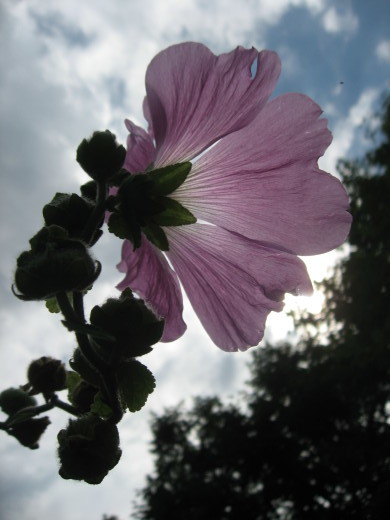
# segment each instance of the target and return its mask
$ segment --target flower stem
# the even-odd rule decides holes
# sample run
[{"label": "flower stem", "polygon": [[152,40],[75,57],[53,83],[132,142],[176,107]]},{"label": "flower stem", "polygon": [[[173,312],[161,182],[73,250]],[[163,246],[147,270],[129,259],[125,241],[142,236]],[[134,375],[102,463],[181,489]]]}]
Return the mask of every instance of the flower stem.
[{"label": "flower stem", "polygon": [[55,405],[50,402],[43,405],[26,407],[19,410],[14,414],[9,417],[3,424],[5,427],[1,428],[6,430],[14,425],[36,416],[49,410],[53,409]]},{"label": "flower stem", "polygon": [[[101,382],[101,391],[104,399],[114,412],[110,420],[116,423],[121,420],[123,413],[119,400],[117,384],[115,374],[103,359],[99,355],[93,347],[87,335],[80,332],[76,332],[76,337],[81,353],[90,366],[99,375]],[[66,320],[72,323],[85,323],[85,320],[80,318],[76,313],[70,302],[67,294],[65,292],[56,294],[58,304]],[[78,313],[83,312],[83,306],[80,300],[81,293],[73,293],[78,295],[74,304],[78,309]]]},{"label": "flower stem", "polygon": [[97,228],[100,224],[103,218],[105,209],[105,204],[107,197],[107,185],[106,181],[101,181],[96,183],[97,185],[97,192],[96,197],[95,206],[89,218],[81,236],[81,240],[83,240],[86,244],[90,243]]},{"label": "flower stem", "polygon": [[75,407],[70,404],[60,400],[56,394],[52,394],[54,395],[51,397],[49,402],[55,407],[59,408],[67,412],[72,415],[76,416],[80,416],[80,412]]}]

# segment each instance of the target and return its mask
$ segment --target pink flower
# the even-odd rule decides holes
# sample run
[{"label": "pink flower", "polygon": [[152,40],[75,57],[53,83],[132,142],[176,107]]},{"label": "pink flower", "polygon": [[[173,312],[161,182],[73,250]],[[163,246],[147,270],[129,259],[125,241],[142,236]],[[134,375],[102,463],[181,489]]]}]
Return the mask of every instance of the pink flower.
[{"label": "pink flower", "polygon": [[[275,52],[238,48],[229,53],[216,56],[202,44],[186,43],[170,47],[157,55],[147,68],[144,113],[149,125],[149,133],[127,120],[129,135],[125,168],[132,173],[142,172],[151,165],[155,168],[193,160],[192,169],[183,184],[169,196],[191,211],[198,220],[195,224],[164,228],[170,249],[164,254],[142,236],[141,247],[135,250],[130,242],[124,241],[119,271],[126,273],[118,288],[132,287],[166,322],[162,341],[172,341],[184,333],[186,326],[182,318],[183,303],[179,280],[205,329],[216,345],[226,351],[244,350],[259,343],[263,336],[266,319],[270,311],[282,311],[284,293],[311,294],[312,286],[304,264],[296,255],[313,255],[332,250],[345,240],[351,223],[346,192],[337,179],[318,168],[317,162],[332,140],[320,107],[305,95],[289,93],[269,101],[280,72],[280,60]],[[254,78],[250,67],[256,59],[257,68]]]}]

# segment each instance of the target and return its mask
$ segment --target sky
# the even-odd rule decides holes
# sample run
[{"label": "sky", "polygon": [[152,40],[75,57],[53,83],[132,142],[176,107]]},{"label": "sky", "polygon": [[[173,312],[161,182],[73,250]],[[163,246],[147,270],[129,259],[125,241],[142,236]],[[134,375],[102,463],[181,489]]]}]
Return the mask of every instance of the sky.
[{"label": "sky", "polygon": [[[390,84],[390,5],[387,0],[213,0],[91,0],[62,2],[54,0],[0,0],[0,99],[1,243],[0,284],[1,352],[0,373],[1,389],[25,383],[26,366],[33,359],[46,354],[67,361],[74,346],[74,338],[63,329],[58,316],[51,316],[40,302],[19,302],[10,291],[16,257],[28,247],[28,241],[42,225],[41,208],[57,192],[77,192],[79,184],[88,180],[75,162],[75,151],[80,141],[97,129],[111,129],[124,145],[127,134],[122,120],[128,118],[143,126],[142,106],[145,68],[156,53],[171,44],[186,41],[203,42],[216,54],[230,51],[238,45],[278,51],[282,61],[282,73],[274,95],[289,92],[304,92],[321,105],[334,137],[333,142],[319,164],[334,175],[338,158],[360,155],[369,144],[361,125],[377,110],[381,94]],[[224,353],[212,344],[186,301],[184,316],[189,328],[184,336],[174,343],[157,345],[143,360],[156,376],[157,389],[141,412],[128,416],[120,425],[123,454],[121,461],[99,487],[61,479],[57,474],[56,433],[69,419],[61,410],[50,415],[52,423],[42,440],[40,450],[29,451],[3,433],[0,438],[0,517],[9,520],[101,520],[104,513],[129,519],[136,494],[153,466],[149,452],[151,412],[158,413],[181,402],[189,405],[196,395],[218,395],[225,399],[238,398],[249,374],[250,353]],[[120,258],[120,240],[106,234],[95,249],[95,255],[103,264],[103,272],[86,303],[88,309],[116,293],[115,285],[122,279],[115,267]],[[293,333],[291,321],[285,312],[270,316],[267,338],[276,342]],[[331,266],[337,252],[306,259],[311,278],[319,281]],[[287,297],[286,309],[318,308],[322,294],[316,293],[311,299]]]}]

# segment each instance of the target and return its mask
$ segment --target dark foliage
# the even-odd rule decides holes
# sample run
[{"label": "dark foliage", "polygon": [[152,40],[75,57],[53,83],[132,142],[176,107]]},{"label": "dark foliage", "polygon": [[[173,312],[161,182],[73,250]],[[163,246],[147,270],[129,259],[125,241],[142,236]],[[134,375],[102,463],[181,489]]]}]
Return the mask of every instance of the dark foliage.
[{"label": "dark foliage", "polygon": [[[217,398],[198,399],[190,411],[174,410],[154,418],[152,451],[155,457],[155,469],[141,493],[142,502],[138,504],[136,518],[143,520],[334,520],[384,520],[390,517],[390,426],[389,422],[390,374],[390,102],[389,96],[384,100],[380,131],[373,135],[373,150],[357,161],[340,161],[339,170],[350,196],[354,220],[349,239],[350,253],[337,265],[333,277],[324,283],[326,303],[320,316],[302,315],[299,325],[303,339],[299,345],[267,346],[254,352],[251,362],[252,377],[246,393],[245,407],[222,404]],[[326,324],[326,334],[318,333],[320,324]]]}]

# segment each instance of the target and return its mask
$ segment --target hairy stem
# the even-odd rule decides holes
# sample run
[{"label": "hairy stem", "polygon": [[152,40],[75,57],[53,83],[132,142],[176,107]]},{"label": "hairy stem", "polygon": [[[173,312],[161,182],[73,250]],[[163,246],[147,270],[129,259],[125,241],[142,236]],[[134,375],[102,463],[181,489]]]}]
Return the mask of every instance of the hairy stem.
[{"label": "hairy stem", "polygon": [[49,401],[53,406],[61,409],[72,415],[76,416],[80,416],[80,412],[75,407],[70,404],[60,400],[56,394],[53,394]]},{"label": "hairy stem", "polygon": [[[82,355],[92,368],[97,372],[100,377],[101,383],[101,391],[104,399],[113,411],[113,416],[109,419],[116,423],[121,420],[123,413],[119,400],[117,384],[115,374],[103,359],[99,355],[93,347],[87,335],[80,332],[76,332],[76,338]],[[56,295],[58,304],[66,320],[72,323],[85,323],[85,320],[79,317],[72,306],[66,293],[59,293]],[[80,299],[81,293],[75,293],[77,296],[75,304],[79,311],[83,308]]]},{"label": "hairy stem", "polygon": [[107,197],[107,185],[106,181],[97,182],[97,190],[96,201],[95,206],[83,231],[81,238],[86,244],[90,243],[95,232],[97,228],[101,223],[105,210],[105,204]]}]

